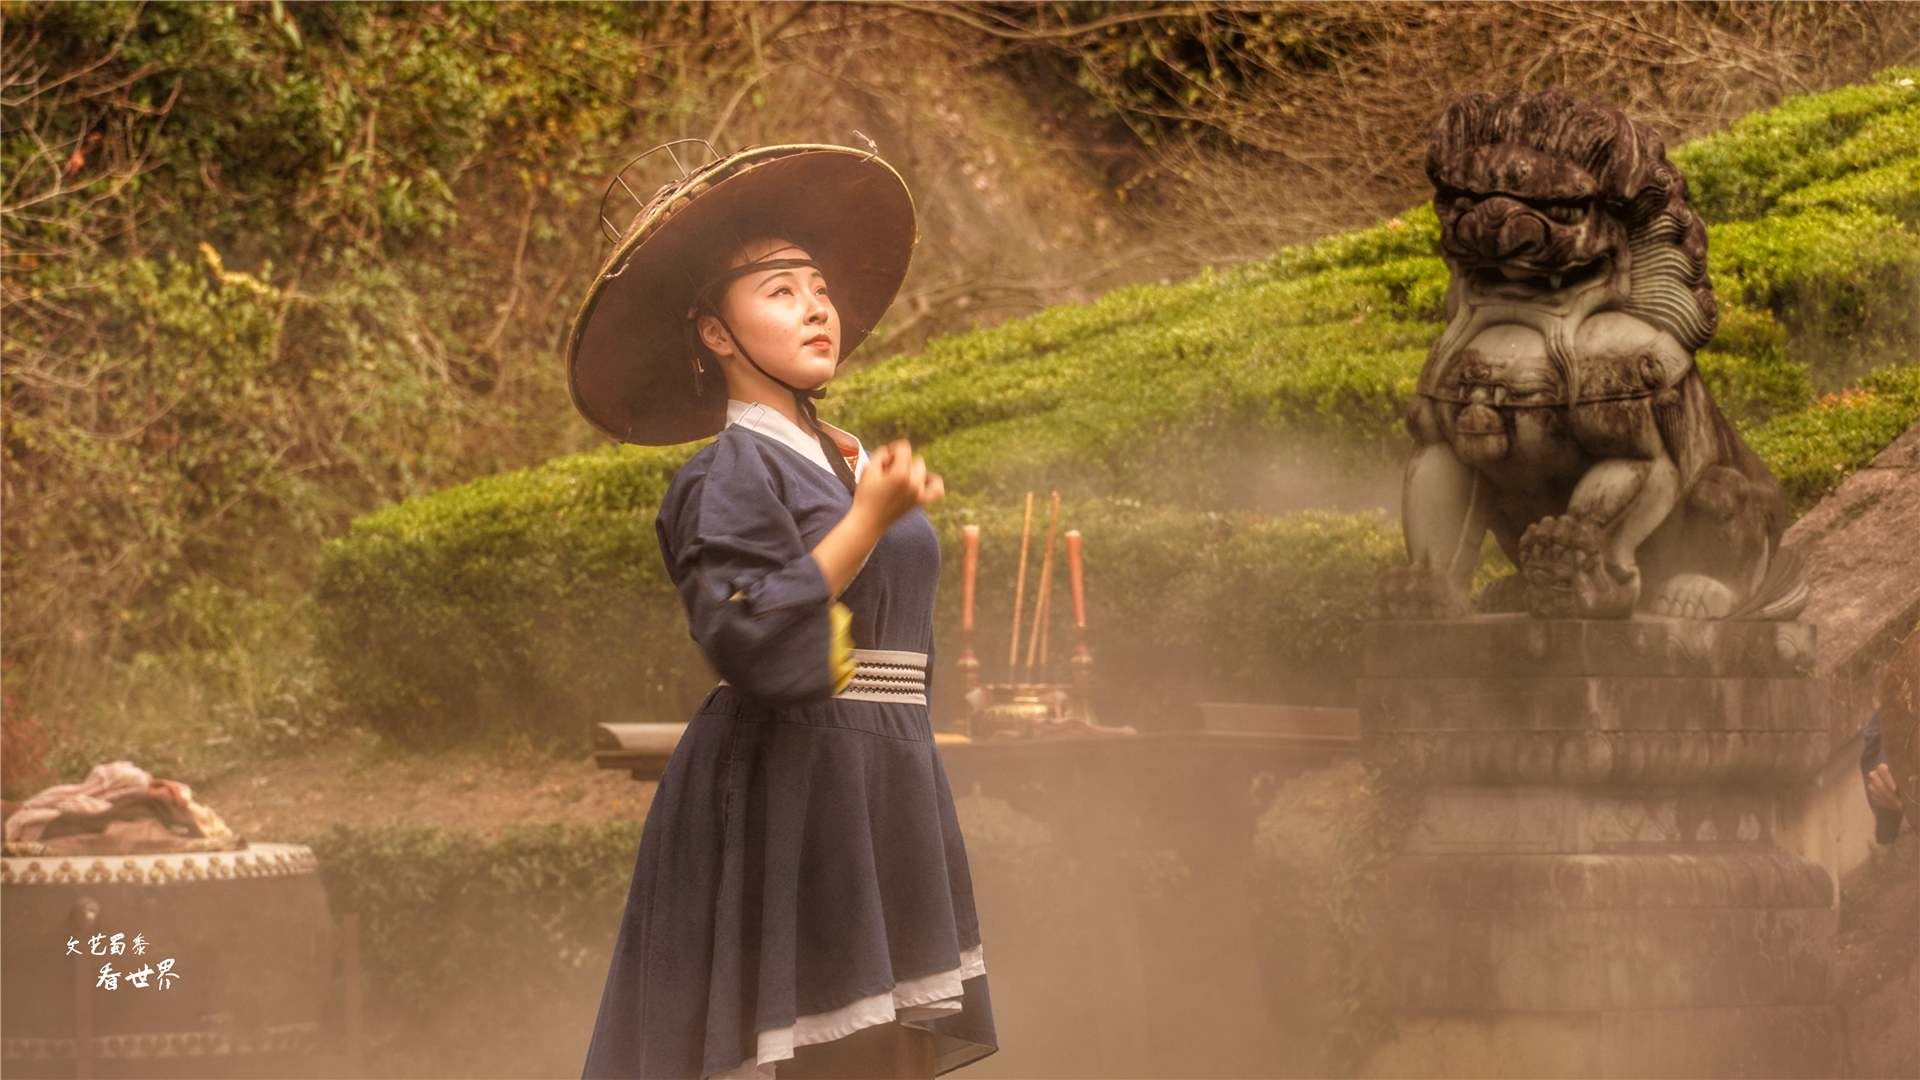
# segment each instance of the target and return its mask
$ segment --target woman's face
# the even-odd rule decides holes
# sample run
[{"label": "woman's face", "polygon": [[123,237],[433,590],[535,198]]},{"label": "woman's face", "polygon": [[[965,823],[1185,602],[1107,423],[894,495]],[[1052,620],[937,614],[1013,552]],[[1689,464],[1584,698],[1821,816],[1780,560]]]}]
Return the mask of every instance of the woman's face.
[{"label": "woman's face", "polygon": [[[738,354],[741,347],[768,373],[797,389],[813,389],[825,385],[834,375],[839,356],[840,326],[836,310],[828,294],[826,281],[817,269],[804,266],[753,272],[732,281],[717,302],[726,326],[709,314],[699,317],[698,330],[703,342],[718,359],[732,386],[739,377],[751,383],[765,380]],[[809,259],[806,251],[784,240],[765,239],[748,242],[729,263],[728,269],[771,259]],[[739,344],[725,332],[729,327]]]}]

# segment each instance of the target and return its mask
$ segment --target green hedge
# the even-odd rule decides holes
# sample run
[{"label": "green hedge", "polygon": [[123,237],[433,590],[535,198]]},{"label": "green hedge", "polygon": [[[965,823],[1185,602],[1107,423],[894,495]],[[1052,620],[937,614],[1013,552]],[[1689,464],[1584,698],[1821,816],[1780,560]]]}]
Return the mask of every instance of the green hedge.
[{"label": "green hedge", "polygon": [[[1384,568],[1404,559],[1399,533],[1381,514],[1347,515],[1311,511],[1271,518],[1252,513],[1204,514],[1106,500],[1062,507],[1063,526],[1084,531],[1089,635],[1095,646],[1102,719],[1148,727],[1178,725],[1194,700],[1299,700],[1343,703],[1357,674],[1358,641],[1372,582]],[[947,566],[957,567],[961,525],[979,524],[982,532],[976,647],[985,680],[1005,682],[1021,515],[1015,508],[979,507],[937,515]],[[961,711],[950,662],[959,656],[959,589],[943,588],[936,617],[940,664],[935,701],[937,715]],[[1047,678],[1065,682],[1073,638],[1064,562],[1056,564]],[[1037,553],[1026,582],[1029,614],[1037,588]],[[1044,507],[1036,499],[1036,534],[1044,536]],[[1024,662],[1032,631],[1023,628],[1019,654]]]},{"label": "green hedge", "polygon": [[1867,376],[1858,387],[1823,397],[1806,411],[1786,416],[1749,434],[1749,442],[1781,479],[1795,513],[1804,513],[1920,419],[1920,365],[1884,369]]},{"label": "green hedge", "polygon": [[[319,646],[354,714],[402,743],[431,746],[524,733],[558,750],[578,751],[598,721],[682,720],[715,680],[686,636],[680,603],[665,577],[650,524],[661,488],[685,448],[659,452],[616,447],[454,489],[445,499],[413,500],[361,520],[347,539],[331,547],[319,580]],[[1153,724],[1195,696],[1258,699],[1294,691],[1338,699],[1351,679],[1368,587],[1379,570],[1401,556],[1397,533],[1380,514],[1220,515],[1146,507],[1134,501],[1104,500],[1067,505],[1063,524],[1085,532],[1090,624],[1097,628],[1103,686],[1112,718]],[[983,532],[978,648],[990,679],[1004,679],[1020,516],[1015,509],[957,503],[935,514],[948,567],[957,567],[960,525],[977,522]],[[1064,561],[1058,567],[1050,638],[1055,678],[1063,679],[1072,637]],[[958,658],[958,589],[944,589],[938,614],[941,658]],[[936,681],[939,706],[957,710],[954,679]],[[1029,610],[1037,583],[1038,555],[1028,577]]]},{"label": "green hedge", "polygon": [[1392,253],[1391,261],[1359,265],[1329,264],[1315,249],[1355,247],[1350,239],[1230,272],[1207,272],[1179,285],[1122,288],[1091,304],[1061,306],[988,330],[933,342],[925,351],[852,372],[836,386],[831,400],[835,416],[871,438],[908,438],[923,445],[952,490],[1006,502],[1029,490],[1060,489],[1067,498],[1124,496],[1198,509],[1261,507],[1241,489],[1236,450],[1249,442],[1313,440],[1372,458],[1399,453],[1401,408],[1440,324],[1446,272],[1433,253],[1437,227],[1429,209],[1398,225],[1368,230],[1360,242]]},{"label": "green hedge", "polygon": [[[1691,203],[1710,225],[1709,265],[1722,311],[1722,329],[1708,349],[1743,357],[1751,371],[1731,372],[1722,355],[1716,393],[1737,385],[1723,402],[1731,414],[1752,424],[1813,404],[1813,390],[1840,391],[1876,367],[1915,362],[1920,347],[1920,68],[1885,71],[1870,84],[1791,100],[1675,150],[1671,158],[1688,173]],[[1747,329],[1767,319],[1781,328],[1755,341]],[[1701,366],[1715,376],[1706,357]]]},{"label": "green hedge", "polygon": [[370,1075],[431,1077],[575,1075],[579,1071],[617,932],[640,835],[640,822],[621,822],[588,828],[535,824],[507,830],[496,840],[430,826],[342,827],[302,840],[314,849],[333,913],[360,915]]},{"label": "green hedge", "polygon": [[[1829,390],[1856,380],[1868,370],[1890,363],[1911,363],[1920,349],[1920,232],[1898,219],[1865,207],[1837,210],[1820,205],[1802,212],[1778,214],[1758,221],[1729,223],[1712,229],[1708,261],[1717,292],[1737,320],[1745,311],[1769,313],[1788,329],[1787,355]],[[1751,363],[1764,355],[1748,354]]]},{"label": "green hedge", "polygon": [[651,522],[668,479],[691,450],[619,447],[557,460],[541,467],[490,477],[422,499],[409,500],[354,521],[350,534],[327,545],[316,579],[316,647],[335,677],[344,706],[383,733],[414,745],[442,744],[519,732],[554,748],[579,749],[592,723],[644,715],[682,715],[712,681],[704,677],[658,553]]},{"label": "green hedge", "polygon": [[[937,516],[952,566],[958,525],[972,519],[987,529],[980,656],[1004,658],[1009,562],[1017,502],[1026,491],[1059,490],[1086,536],[1094,630],[1111,716],[1159,725],[1194,697],[1327,700],[1352,673],[1367,582],[1399,549],[1386,519],[1325,512],[1340,480],[1378,483],[1405,455],[1399,413],[1441,324],[1445,279],[1432,210],[1423,206],[1389,222],[1282,251],[1270,259],[1168,285],[1122,288],[1092,303],[1062,306],[847,373],[825,406],[831,418],[872,440],[912,438],[956,494]],[[576,748],[595,719],[679,719],[711,681],[685,637],[682,617],[661,571],[650,524],[663,485],[692,448],[609,449],[478,482],[369,515],[327,547],[318,580],[318,640],[351,708],[382,731],[414,743],[519,731]],[[1796,100],[1676,151],[1710,226],[1710,260],[1723,326],[1698,361],[1720,401],[1803,510],[1920,416],[1912,365],[1920,335],[1920,94],[1913,69],[1894,70],[1869,85]],[[957,589],[942,590],[940,652],[954,656]]]},{"label": "green hedge", "polygon": [[[1757,219],[1778,209],[1800,208],[1833,196],[1837,186],[1860,182],[1859,178],[1883,170],[1911,172],[1920,140],[1920,68],[1905,67],[1884,71],[1869,84],[1786,100],[1779,107],[1742,118],[1723,131],[1677,148],[1670,156],[1688,175],[1690,204],[1710,223]],[[1887,214],[1914,204],[1912,187],[1900,194],[1889,193],[1871,207]],[[1885,179],[1867,182],[1859,193],[1881,190]]]}]

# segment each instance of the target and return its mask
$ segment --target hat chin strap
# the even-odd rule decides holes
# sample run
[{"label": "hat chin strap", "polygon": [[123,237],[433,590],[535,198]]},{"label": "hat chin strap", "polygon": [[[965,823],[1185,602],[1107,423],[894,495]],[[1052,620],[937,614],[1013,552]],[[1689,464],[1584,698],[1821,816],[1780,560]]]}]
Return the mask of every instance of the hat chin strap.
[{"label": "hat chin strap", "polygon": [[812,259],[766,259],[737,266],[721,274],[699,291],[697,307],[704,307],[719,323],[736,349],[758,373],[792,394],[798,411],[820,443],[833,471],[850,493],[856,488],[856,481],[837,444],[823,431],[813,402],[825,396],[825,388],[803,389],[792,385],[769,372],[751,356],[719,310],[714,294],[738,278],[757,272],[804,267],[822,269]]},{"label": "hat chin strap", "polygon": [[769,372],[753,358],[723,316],[713,311],[713,316],[719,323],[738,352],[760,374],[791,393],[798,411],[819,442],[835,475],[851,494],[855,490],[856,480],[837,444],[823,429],[817,415],[814,401],[825,397],[825,388],[804,389],[792,385]]}]

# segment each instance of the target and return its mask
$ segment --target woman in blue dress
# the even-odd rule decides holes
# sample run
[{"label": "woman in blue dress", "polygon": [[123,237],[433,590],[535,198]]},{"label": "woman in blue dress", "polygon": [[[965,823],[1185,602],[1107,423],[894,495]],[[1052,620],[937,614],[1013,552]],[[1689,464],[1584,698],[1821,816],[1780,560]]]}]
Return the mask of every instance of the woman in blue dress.
[{"label": "woman in blue dress", "polygon": [[966,856],[925,704],[939,544],[922,508],[941,497],[943,487],[904,441],[866,451],[852,435],[819,421],[813,406],[841,359],[865,337],[896,294],[914,243],[913,204],[897,173],[873,155],[826,145],[744,150],[660,191],[628,230],[574,324],[568,365],[576,405],[595,426],[621,440],[658,446],[718,435],[675,475],[655,523],[661,550],[704,656],[723,680],[694,716],[655,793],[583,1075],[590,1077],[934,1076],[990,1054],[996,1045]]}]

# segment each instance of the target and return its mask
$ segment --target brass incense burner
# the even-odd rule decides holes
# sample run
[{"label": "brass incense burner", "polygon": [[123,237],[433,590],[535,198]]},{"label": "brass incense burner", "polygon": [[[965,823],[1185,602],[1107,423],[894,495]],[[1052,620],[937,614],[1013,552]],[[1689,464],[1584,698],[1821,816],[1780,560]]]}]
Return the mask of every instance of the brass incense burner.
[{"label": "brass incense burner", "polygon": [[957,662],[969,707],[968,734],[973,739],[1031,737],[1038,727],[1074,721],[1095,726],[1090,696],[1092,658],[1085,642],[1085,599],[1080,532],[1071,529],[1064,534],[1073,606],[1075,643],[1070,663],[1071,683],[1040,682],[1034,676],[1047,668],[1055,541],[1058,534],[1060,498],[1052,493],[1046,541],[1031,617],[1025,662],[1021,663],[1020,648],[1033,513],[1033,494],[1028,492],[1023,522],[1008,666],[1009,682],[981,683],[981,663],[973,652],[974,612],[978,560],[979,526],[967,525],[963,531],[962,657]]},{"label": "brass incense burner", "polygon": [[1041,699],[1041,695],[1053,688],[1044,684],[998,684],[980,687],[993,698],[984,706],[974,710],[969,718],[970,736],[976,739],[1000,736],[1004,733],[1017,736],[1031,736],[1035,721],[1049,719],[1056,715],[1055,705]]}]

